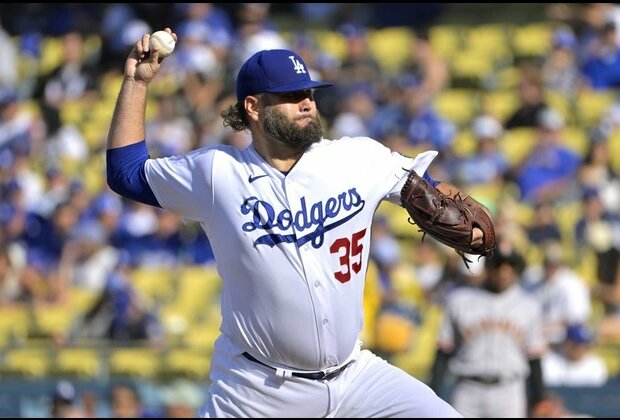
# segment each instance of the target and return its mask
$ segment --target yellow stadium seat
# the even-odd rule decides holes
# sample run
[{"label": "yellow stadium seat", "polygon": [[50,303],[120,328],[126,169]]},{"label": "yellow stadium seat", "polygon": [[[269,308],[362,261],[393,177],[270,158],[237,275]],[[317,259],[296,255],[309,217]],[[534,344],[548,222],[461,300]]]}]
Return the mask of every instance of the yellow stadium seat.
[{"label": "yellow stadium seat", "polygon": [[19,342],[25,340],[31,328],[31,321],[28,308],[24,305],[20,305],[10,307],[0,308],[0,346],[7,344],[12,340],[16,340]]},{"label": "yellow stadium seat", "polygon": [[602,358],[607,368],[609,377],[613,378],[620,374],[620,352],[617,345],[596,345],[593,350],[597,354]]},{"label": "yellow stadium seat", "polygon": [[62,42],[61,38],[51,37],[44,38],[40,49],[41,55],[39,62],[39,75],[47,75],[53,70],[61,64],[63,52]]},{"label": "yellow stadium seat", "polygon": [[393,27],[371,31],[368,35],[369,49],[384,71],[397,71],[403,67],[407,62],[411,60],[411,51],[414,40],[414,36],[412,32],[409,28],[401,27]]},{"label": "yellow stadium seat", "polygon": [[376,317],[381,305],[381,297],[382,293],[377,265],[372,259],[369,259],[368,268],[366,275],[364,291],[364,298],[363,302],[364,308],[364,321],[363,328],[360,334],[360,338],[365,345],[370,348],[374,347]]},{"label": "yellow stadium seat", "polygon": [[424,291],[417,280],[414,272],[411,266],[405,263],[399,263],[392,273],[392,285],[397,294],[402,301],[402,302],[416,307],[424,303],[425,297]]},{"label": "yellow stadium seat", "polygon": [[476,151],[478,143],[477,139],[475,137],[469,129],[464,129],[458,131],[456,135],[452,146],[452,150],[456,156],[464,157],[470,155]]},{"label": "yellow stadium seat", "polygon": [[382,213],[386,215],[390,229],[397,237],[418,240],[422,238],[422,234],[416,226],[412,225],[409,221],[409,215],[403,207],[397,206],[391,203],[382,203],[379,208],[383,208]]},{"label": "yellow stadium seat", "polygon": [[573,104],[571,100],[564,94],[562,92],[554,91],[547,90],[544,95],[545,101],[549,107],[557,111],[565,120],[566,124],[571,125],[576,122],[574,117],[572,108]]},{"label": "yellow stadium seat", "polygon": [[595,126],[599,124],[601,118],[609,109],[614,103],[615,97],[613,92],[609,91],[581,91],[575,100],[574,104],[576,108],[576,116],[578,124],[587,127]]},{"label": "yellow stadium seat", "polygon": [[160,365],[160,359],[159,355],[155,350],[146,348],[126,348],[115,350],[111,353],[109,361],[109,372],[111,375],[128,376],[144,378],[153,378],[159,373]]},{"label": "yellow stadium seat", "polygon": [[325,52],[340,60],[344,58],[347,48],[346,40],[344,39],[343,35],[338,32],[329,30],[318,30],[314,31],[311,31],[316,40],[320,49]]},{"label": "yellow stadium seat", "polygon": [[173,287],[173,278],[171,270],[167,268],[153,267],[139,267],[132,270],[131,275],[132,283],[137,290],[146,297],[156,301],[164,301],[173,297],[174,288]]},{"label": "yellow stadium seat", "polygon": [[9,375],[15,375],[36,378],[41,378],[46,376],[49,372],[51,364],[49,354],[49,350],[45,348],[19,348],[7,352],[4,358],[4,362],[0,368],[0,372]]},{"label": "yellow stadium seat", "polygon": [[163,358],[162,369],[164,375],[173,376],[182,376],[197,380],[208,378],[210,367],[211,358],[209,352],[201,351],[194,349],[173,349]]},{"label": "yellow stadium seat", "polygon": [[48,306],[43,306],[35,308],[34,312],[35,320],[35,324],[38,334],[45,336],[65,335],[69,332],[72,324],[78,315],[78,313],[71,307],[67,305],[60,305]]},{"label": "yellow stadium seat", "polygon": [[496,70],[495,76],[496,80],[496,89],[501,90],[511,90],[516,89],[518,85],[522,78],[521,73],[517,67],[513,66],[502,66]]},{"label": "yellow stadium seat", "polygon": [[589,140],[587,134],[582,127],[567,127],[563,130],[562,137],[562,144],[577,153],[580,157],[585,157],[589,147]]},{"label": "yellow stadium seat", "polygon": [[620,173],[620,130],[615,130],[610,136],[608,140],[609,156],[610,156],[611,164],[613,168],[616,173]]},{"label": "yellow stadium seat", "polygon": [[67,348],[59,351],[56,357],[53,369],[55,374],[64,375],[69,375],[87,378],[94,378],[100,374],[102,370],[102,364],[99,356],[96,350],[81,348]]},{"label": "yellow stadium seat", "polygon": [[470,124],[471,120],[478,110],[478,96],[476,91],[468,89],[451,89],[439,92],[434,101],[434,106],[437,112],[444,117],[458,125],[462,126]]},{"label": "yellow stadium seat", "polygon": [[115,103],[121,87],[123,79],[123,74],[114,74],[108,73],[101,78],[100,83],[100,91],[102,96],[102,100],[105,102],[107,101],[113,104]]},{"label": "yellow stadium seat", "polygon": [[452,72],[453,78],[458,78],[471,79],[479,82],[489,74],[494,71],[494,64],[491,58],[479,52],[470,50],[463,50],[456,52],[449,62]]},{"label": "yellow stadium seat", "polygon": [[551,49],[551,42],[552,26],[548,23],[534,23],[516,27],[513,32],[512,40],[512,44],[515,56],[536,56],[541,57],[547,55]]},{"label": "yellow stadium seat", "polygon": [[504,134],[504,136],[498,144],[502,152],[507,158],[509,161],[510,165],[515,166],[521,163],[534,146],[536,139],[535,129],[529,128],[514,128],[516,129],[507,130]]},{"label": "yellow stadium seat", "polygon": [[481,112],[494,116],[501,121],[505,121],[519,106],[519,98],[516,92],[512,90],[498,90],[486,93],[483,95],[482,100]]},{"label": "yellow stadium seat", "polygon": [[413,337],[416,327],[413,321],[400,314],[387,311],[382,311],[378,316],[376,323],[376,334],[374,348],[380,352],[384,352],[390,354],[396,354],[404,352],[408,350],[413,341]]},{"label": "yellow stadium seat", "polygon": [[461,50],[463,45],[462,33],[464,32],[464,27],[459,25],[435,25],[430,28],[429,35],[429,40],[432,50],[441,57],[448,60],[452,58],[454,54]]},{"label": "yellow stadium seat", "polygon": [[435,356],[438,333],[443,313],[442,309],[438,306],[434,305],[429,305],[422,310],[422,324],[416,329],[411,347],[408,351],[397,355],[393,359],[393,363],[397,366],[415,376],[424,380],[427,376]]},{"label": "yellow stadium seat", "polygon": [[220,334],[219,328],[220,324],[219,322],[204,322],[202,323],[193,325],[188,330],[184,338],[184,344],[191,348],[198,349],[210,352],[213,350],[213,345],[215,341]]},{"label": "yellow stadium seat", "polygon": [[84,100],[77,100],[65,101],[60,108],[60,118],[63,124],[71,124],[79,127],[86,118],[86,113],[89,112],[89,108],[86,104]]},{"label": "yellow stadium seat", "polygon": [[69,293],[69,305],[76,314],[85,312],[89,310],[99,296],[99,292],[96,292],[75,287],[72,287]]},{"label": "yellow stadium seat", "polygon": [[509,33],[514,27],[504,24],[486,24],[470,27],[466,34],[465,41],[465,49],[474,51],[495,60],[511,61],[512,53],[509,47],[508,38]]}]

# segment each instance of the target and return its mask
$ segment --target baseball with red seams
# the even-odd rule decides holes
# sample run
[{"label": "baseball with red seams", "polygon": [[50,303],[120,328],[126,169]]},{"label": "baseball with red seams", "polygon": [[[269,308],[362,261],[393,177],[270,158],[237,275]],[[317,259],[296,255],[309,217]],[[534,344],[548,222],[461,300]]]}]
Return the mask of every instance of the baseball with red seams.
[{"label": "baseball with red seams", "polygon": [[150,48],[158,48],[160,58],[166,57],[170,55],[173,51],[175,47],[175,41],[172,35],[168,32],[161,30],[163,31],[157,31],[152,34],[150,38]]}]

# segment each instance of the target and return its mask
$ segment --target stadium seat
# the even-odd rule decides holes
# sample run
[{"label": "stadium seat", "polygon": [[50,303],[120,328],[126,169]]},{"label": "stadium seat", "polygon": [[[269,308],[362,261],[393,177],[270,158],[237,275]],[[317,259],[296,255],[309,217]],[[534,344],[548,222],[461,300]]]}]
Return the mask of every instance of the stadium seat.
[{"label": "stadium seat", "polygon": [[585,127],[592,127],[598,125],[600,122],[601,118],[614,103],[614,93],[610,91],[586,91],[579,92],[574,102],[576,108],[575,111],[578,124]]},{"label": "stadium seat", "polygon": [[14,340],[19,343],[25,340],[31,328],[31,321],[28,308],[24,305],[16,305],[16,306],[0,308],[0,347],[10,344],[10,342]]},{"label": "stadium seat", "polygon": [[220,333],[219,329],[220,323],[218,322],[202,322],[202,323],[191,326],[185,335],[184,340],[184,344],[190,348],[198,350],[211,352],[213,349],[213,345]]},{"label": "stadium seat", "polygon": [[509,47],[508,38],[509,33],[513,30],[513,26],[505,24],[485,24],[470,27],[465,36],[465,49],[471,50],[488,57],[496,62],[510,62],[512,59],[512,52]]},{"label": "stadium seat", "polygon": [[467,129],[463,129],[458,131],[455,137],[454,141],[452,145],[452,150],[455,155],[459,157],[465,157],[470,155],[476,151],[477,146],[478,142],[471,131],[472,130]]},{"label": "stadium seat", "polygon": [[616,173],[620,173],[620,130],[614,130],[611,134],[608,140],[609,155],[610,157],[612,167]]},{"label": "stadium seat", "polygon": [[22,348],[14,349],[7,352],[4,358],[4,363],[0,367],[0,371],[5,375],[12,375],[35,378],[40,378],[44,377],[49,373],[51,364],[49,352],[47,348],[28,348]]},{"label": "stadium seat", "polygon": [[81,348],[68,348],[60,350],[56,356],[54,365],[52,369],[54,374],[61,375],[68,375],[86,378],[96,378],[102,371],[102,364],[99,356],[97,350]]},{"label": "stadium seat", "polygon": [[36,334],[41,336],[48,337],[59,335],[64,335],[69,331],[74,320],[79,314],[71,307],[67,305],[58,304],[51,306],[45,306],[35,307],[34,314]]},{"label": "stadium seat", "polygon": [[429,42],[434,53],[445,59],[449,60],[453,57],[455,53],[461,50],[463,45],[462,33],[464,32],[464,27],[459,25],[434,25],[430,28],[429,35]]},{"label": "stadium seat", "polygon": [[442,309],[438,306],[434,305],[430,305],[422,310],[422,324],[416,329],[412,345],[408,351],[397,355],[393,358],[393,363],[414,376],[424,381],[433,363],[436,351],[436,346],[439,329],[443,313]]},{"label": "stadium seat", "polygon": [[498,142],[499,147],[503,153],[508,159],[511,166],[515,166],[521,163],[523,160],[531,150],[535,143],[535,129],[529,128],[517,128],[508,130],[504,133],[504,137]]},{"label": "stadium seat", "polygon": [[480,86],[482,80],[494,71],[494,64],[492,58],[477,51],[467,50],[462,50],[457,52],[456,52],[449,62],[452,73],[453,83],[455,83],[454,79],[461,80],[468,80],[476,86]]},{"label": "stadium seat", "polygon": [[583,158],[586,154],[589,147],[589,140],[587,135],[583,128],[574,126],[572,127],[567,127],[563,130],[562,139],[562,144],[575,152]]},{"label": "stadium seat", "polygon": [[513,50],[516,57],[542,57],[548,54],[551,49],[551,42],[552,26],[548,23],[533,23],[516,27],[513,32],[512,43]]},{"label": "stadium seat", "polygon": [[547,105],[557,111],[564,119],[567,125],[571,125],[576,124],[575,117],[573,111],[573,103],[566,95],[561,92],[547,90],[544,95],[544,98]]},{"label": "stadium seat", "polygon": [[317,41],[320,50],[325,52],[338,59],[338,60],[342,60],[345,55],[347,47],[343,35],[338,32],[329,30],[317,30],[311,32]]},{"label": "stadium seat", "polygon": [[108,366],[110,375],[127,376],[145,378],[153,378],[159,373],[160,365],[160,358],[155,350],[147,348],[124,348],[115,350],[111,353]]},{"label": "stadium seat", "polygon": [[61,64],[63,52],[62,41],[60,38],[49,36],[43,39],[40,49],[41,55],[39,61],[39,75],[43,76],[48,74]]},{"label": "stadium seat", "polygon": [[433,102],[434,107],[438,114],[460,126],[464,126],[469,125],[473,117],[478,112],[478,96],[476,90],[466,89],[450,89],[439,92]]},{"label": "stadium seat", "polygon": [[194,349],[171,349],[168,354],[164,356],[162,364],[162,375],[177,377],[182,376],[196,380],[207,379],[209,374],[211,361],[209,352],[202,351]]},{"label": "stadium seat", "polygon": [[497,90],[489,92],[483,94],[481,102],[481,112],[492,115],[501,121],[505,121],[517,108],[519,105],[519,98],[517,94],[514,90]]},{"label": "stadium seat", "polygon": [[174,290],[172,271],[168,268],[152,267],[139,267],[132,270],[131,275],[133,285],[141,294],[155,302],[158,301],[164,301],[172,298]]},{"label": "stadium seat", "polygon": [[411,60],[411,51],[413,43],[415,42],[413,34],[409,28],[401,27],[392,27],[369,32],[368,36],[369,48],[372,54],[381,66],[383,70],[390,72],[396,72]]}]

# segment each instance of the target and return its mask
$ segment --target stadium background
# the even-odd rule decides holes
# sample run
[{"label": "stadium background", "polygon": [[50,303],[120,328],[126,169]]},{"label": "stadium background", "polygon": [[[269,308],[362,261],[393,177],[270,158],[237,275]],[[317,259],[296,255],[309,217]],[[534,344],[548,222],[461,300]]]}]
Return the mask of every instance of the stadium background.
[{"label": "stadium background", "polygon": [[[16,291],[4,286],[0,309],[0,416],[49,417],[53,398],[63,393],[58,381],[70,381],[76,393],[70,400],[83,413],[110,417],[110,389],[116,384],[130,383],[136,389],[146,412],[161,414],[176,402],[193,409],[201,403],[208,381],[209,356],[219,323],[219,281],[205,236],[194,225],[186,225],[174,217],[120,200],[105,187],[104,161],[107,130],[120,82],[122,65],[132,42],[143,33],[170,26],[182,40],[152,86],[147,118],[151,155],[169,154],[220,141],[243,146],[249,139],[223,131],[216,110],[229,103],[231,81],[237,61],[255,47],[281,41],[305,53],[304,60],[323,77],[343,81],[342,97],[318,97],[329,133],[342,133],[360,123],[360,118],[346,120],[345,112],[362,115],[365,111],[343,105],[357,94],[378,104],[391,101],[388,91],[419,86],[426,76],[417,61],[415,46],[427,39],[432,55],[448,70],[428,98],[434,116],[424,124],[438,124],[438,138],[417,139],[400,132],[377,128],[378,139],[411,154],[431,143],[449,157],[437,163],[435,177],[460,183],[488,205],[514,233],[515,245],[534,267],[543,260],[545,249],[527,238],[527,231],[537,222],[536,202],[522,197],[516,179],[505,175],[486,183],[465,183],[448,169],[475,154],[477,143],[471,124],[485,111],[503,122],[520,106],[519,87],[527,68],[541,68],[555,47],[557,28],[575,28],[577,40],[588,34],[578,5],[546,4],[273,4],[212,4],[222,15],[197,25],[188,5],[70,4],[1,4],[0,137],[1,236],[3,258],[23,282]],[[368,272],[366,345],[380,347],[393,362],[422,380],[428,379],[442,303],[428,294],[412,269],[421,238],[398,208],[382,207],[378,213],[380,229],[398,244],[396,268],[390,275],[393,291],[412,322],[378,316],[383,295],[378,254]],[[545,87],[543,100],[563,117],[563,143],[584,160],[594,142],[608,145],[609,171],[616,178],[620,170],[620,134],[613,118],[617,86],[575,90],[568,93]],[[575,227],[583,215],[581,197],[589,190],[574,173],[575,184],[548,200],[555,215],[564,262],[591,288],[598,282],[597,249],[577,243]],[[597,340],[594,349],[605,361],[610,379],[601,387],[555,389],[569,410],[599,416],[617,416],[620,412],[619,392],[620,350],[617,339]],[[537,140],[534,126],[504,130],[497,144],[513,169],[523,162]],[[110,305],[117,330],[102,332],[97,322],[85,323],[97,302]],[[254,45],[236,45],[251,24],[273,32]],[[368,44],[368,62],[344,65],[356,39]],[[592,296],[593,313],[587,324],[596,331],[604,314],[602,301]],[[452,267],[451,254],[439,248],[436,253],[445,271]],[[139,312],[140,323],[129,326],[127,306]],[[191,38],[193,49],[182,50],[184,37]]]}]

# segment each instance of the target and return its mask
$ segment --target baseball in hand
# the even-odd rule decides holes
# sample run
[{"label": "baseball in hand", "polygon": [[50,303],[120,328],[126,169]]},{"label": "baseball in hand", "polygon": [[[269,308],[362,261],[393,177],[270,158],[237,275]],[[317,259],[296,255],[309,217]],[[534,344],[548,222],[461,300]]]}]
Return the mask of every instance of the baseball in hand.
[{"label": "baseball in hand", "polygon": [[170,55],[173,51],[175,47],[175,41],[172,35],[165,31],[161,30],[153,33],[150,38],[150,48],[158,48],[160,58],[166,57]]}]

